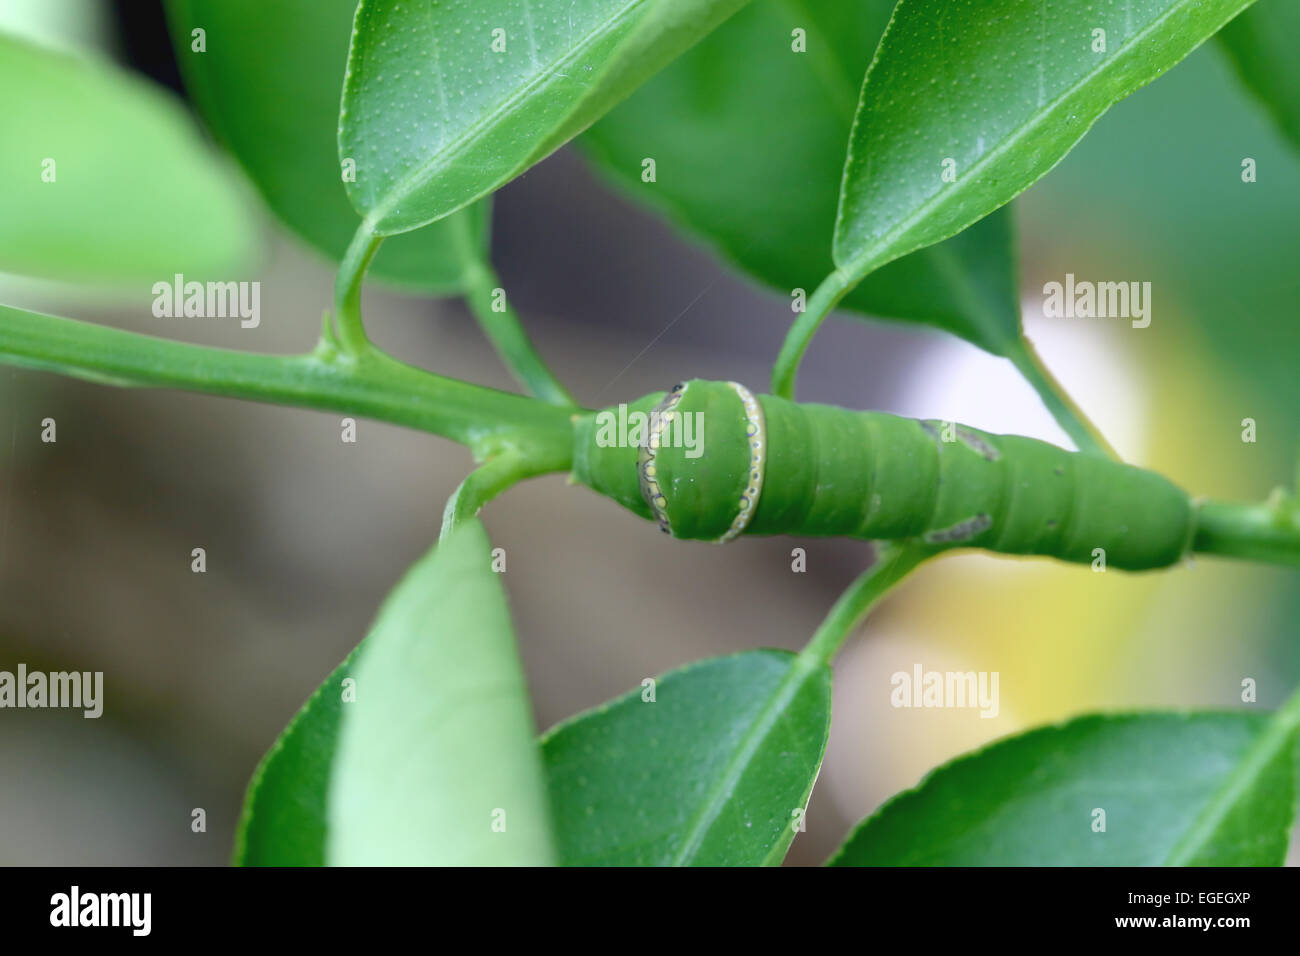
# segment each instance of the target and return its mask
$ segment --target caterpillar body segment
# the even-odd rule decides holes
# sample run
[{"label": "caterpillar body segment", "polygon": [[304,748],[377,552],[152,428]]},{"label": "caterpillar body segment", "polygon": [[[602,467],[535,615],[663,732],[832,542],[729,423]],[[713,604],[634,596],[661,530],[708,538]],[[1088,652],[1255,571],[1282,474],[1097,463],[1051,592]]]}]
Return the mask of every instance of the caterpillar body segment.
[{"label": "caterpillar body segment", "polygon": [[[1107,567],[1138,570],[1174,565],[1190,550],[1195,514],[1189,495],[1156,473],[1022,437],[993,435],[963,426],[753,395],[737,384],[694,380],[626,406],[584,416],[575,425],[574,479],[651,519],[675,537],[725,542],[738,534],[836,535],[867,539],[919,539],[937,548],[974,547],[1003,553],[1051,556],[1071,562],[1092,562],[1102,549]],[[645,428],[633,428],[637,411],[647,420]],[[615,424],[630,422],[621,435]]]}]

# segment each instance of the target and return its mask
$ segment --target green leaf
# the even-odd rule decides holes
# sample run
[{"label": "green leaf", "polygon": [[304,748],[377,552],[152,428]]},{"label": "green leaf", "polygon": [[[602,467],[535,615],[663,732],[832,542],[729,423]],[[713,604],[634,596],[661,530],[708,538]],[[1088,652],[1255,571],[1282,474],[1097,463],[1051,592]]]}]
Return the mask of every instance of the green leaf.
[{"label": "green leaf", "polygon": [[555,727],[542,740],[562,862],[567,865],[752,865],[779,863],[785,854],[820,767],[830,724],[830,669],[785,651],[759,650],[699,662],[657,679],[652,703],[641,688]]},{"label": "green leaf", "polygon": [[245,267],[254,254],[255,230],[236,180],[200,139],[192,121],[172,95],[109,64],[55,52],[0,33],[0,271],[47,278],[112,284],[151,283],[182,274],[227,277]]},{"label": "green leaf", "polygon": [[557,0],[480,4],[412,0],[403,4],[363,0],[358,8],[343,97],[339,139],[340,157],[356,159],[357,181],[347,185],[352,204],[383,234],[399,233],[435,221],[496,189],[563,144],[746,2],[740,0]]},{"label": "green leaf", "polygon": [[[356,0],[168,0],[169,23],[188,90],[209,126],[237,158],[272,211],[287,226],[322,254],[339,261],[361,222],[347,199],[337,148],[339,105]],[[369,271],[374,277],[414,290],[447,294],[462,290],[465,261],[487,246],[486,204],[431,228],[384,244]],[[196,51],[195,29],[203,30],[203,51]]]},{"label": "green leaf", "polygon": [[1293,146],[1300,148],[1300,59],[1296,52],[1296,42],[1300,35],[1300,4],[1293,0],[1262,0],[1227,25],[1217,36],[1243,82],[1264,105]]},{"label": "green leaf", "polygon": [[[1274,716],[1247,713],[1092,715],[1009,738],[938,768],[915,789],[897,796],[857,827],[830,865],[1060,865],[1064,866],[1239,865],[1281,865],[1296,807],[1298,696]],[[1105,832],[1093,831],[1097,810],[1105,811]]]},{"label": "green leaf", "polygon": [[[846,163],[833,249],[836,266],[851,282],[905,254],[951,236],[1009,201],[1052,168],[1107,108],[1173,66],[1249,4],[1250,0],[1144,0],[1099,4],[1091,0],[987,0],[974,4],[947,0],[901,0],[865,80]],[[1098,30],[1105,30],[1105,50],[1096,52]]]},{"label": "green leaf", "polygon": [[239,866],[324,866],[327,828],[326,796],[344,703],[344,681],[352,672],[357,654],[355,650],[320,686],[298,712],[258,766],[249,785],[236,835],[233,862]]},{"label": "green leaf", "polygon": [[[893,0],[846,3],[809,3],[804,0],[756,0],[694,47],[600,121],[579,140],[600,169],[631,198],[655,208],[684,229],[697,234],[724,257],[787,295],[799,288],[811,291],[832,267],[831,246],[844,156],[863,76],[894,6]],[[1019,303],[1010,210],[1002,210],[945,243],[897,261],[869,277],[840,302],[841,308],[879,317],[924,322],[955,333],[992,352],[1005,355],[1019,338]],[[656,181],[642,182],[643,158],[656,159]],[[805,30],[806,52],[793,51],[795,28]]]},{"label": "green leaf", "polygon": [[500,579],[491,569],[490,545],[480,520],[470,518],[456,528],[412,568],[385,603],[354,668],[356,699],[344,711],[329,788],[327,860],[334,865],[546,865],[554,859],[542,766],[527,692]]}]

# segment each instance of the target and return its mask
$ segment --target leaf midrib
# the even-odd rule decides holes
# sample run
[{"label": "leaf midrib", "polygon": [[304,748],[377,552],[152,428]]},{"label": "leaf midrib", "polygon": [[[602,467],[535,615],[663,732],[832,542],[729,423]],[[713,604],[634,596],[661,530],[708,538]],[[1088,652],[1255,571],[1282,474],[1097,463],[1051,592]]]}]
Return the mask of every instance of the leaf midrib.
[{"label": "leaf midrib", "polygon": [[814,33],[825,45],[831,66],[829,71],[818,68],[819,59],[813,58],[813,72],[827,92],[838,101],[838,106],[842,107],[847,103],[847,111],[850,121],[857,108],[862,85],[854,82],[848,67],[840,56],[837,48],[827,38],[822,26],[816,19],[816,14],[809,9],[805,0],[775,0],[792,13],[806,17],[809,26],[805,28],[810,38]]},{"label": "leaf midrib", "polygon": [[788,705],[807,681],[825,666],[800,654],[792,656],[787,673],[755,716],[741,743],[725,766],[724,771],[710,788],[687,828],[682,843],[666,863],[671,866],[684,866],[690,863],[725,807],[733,791],[749,765],[751,759]]},{"label": "leaf midrib", "polygon": [[[1109,57],[1053,99],[1047,106],[1009,134],[999,144],[973,163],[960,182],[966,182],[1021,142],[1031,132],[1035,131],[1058,112],[1059,107],[1108,69],[1119,66],[1143,39],[1160,30],[1170,18],[1196,4],[1194,0],[1183,0],[1173,5],[1122,46],[1113,57]],[[935,192],[909,215],[837,271],[860,280],[873,268],[873,260],[894,241],[948,202],[955,190],[948,189]],[[1234,13],[1225,18],[1224,24],[1255,1],[1244,0]],[[1080,134],[1079,139],[1102,114],[1114,104],[1116,100],[1106,106]],[[1048,172],[1050,167],[1022,188],[1022,192]],[[836,226],[837,234],[843,219],[843,207],[842,203]],[[892,257],[897,258],[929,243],[923,243]],[[871,69],[865,82],[869,86]]]},{"label": "leaf midrib", "polygon": [[[974,285],[967,270],[963,269],[952,249],[947,245],[940,243],[927,250],[933,255],[931,261],[935,267],[949,282],[950,287],[956,292],[958,300],[965,306],[965,315],[973,319],[989,344],[997,344],[1000,350],[995,354],[1005,355],[1007,350],[1012,349],[1019,338],[1007,340],[1000,326],[997,313],[987,302]],[[1021,326],[1021,317],[1018,300],[1013,303],[1015,307],[1014,320],[1018,330]],[[1011,244],[1013,255],[1015,246],[1014,239]]]},{"label": "leaf midrib", "polygon": [[[440,145],[433,155],[407,172],[367,214],[366,218],[377,223],[382,222],[396,205],[410,198],[421,182],[431,177],[433,171],[459,156],[475,143],[479,133],[496,125],[498,121],[531,95],[563,67],[577,59],[599,41],[613,34],[617,27],[651,0],[630,0],[615,15],[602,22],[597,29],[590,31],[582,41],[572,47],[564,54],[546,65],[545,69],[535,73],[532,78],[463,130],[460,135]],[[477,198],[476,196],[438,217],[448,215]]]}]

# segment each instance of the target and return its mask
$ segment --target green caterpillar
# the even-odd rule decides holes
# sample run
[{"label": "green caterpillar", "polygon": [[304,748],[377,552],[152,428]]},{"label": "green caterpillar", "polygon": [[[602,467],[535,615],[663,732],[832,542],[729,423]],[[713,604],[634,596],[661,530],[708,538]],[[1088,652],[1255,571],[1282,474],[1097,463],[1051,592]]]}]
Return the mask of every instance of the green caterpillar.
[{"label": "green caterpillar", "polygon": [[884,540],[918,539],[936,548],[969,547],[1088,563],[1103,549],[1107,565],[1129,570],[1153,569],[1177,563],[1189,552],[1195,524],[1193,503],[1186,493],[1156,473],[1023,437],[994,435],[955,425],[790,401],[769,395],[755,397],[739,384],[693,380],[631,404],[576,418],[573,479],[615,500],[679,538],[728,541],[741,534],[831,535]]}]

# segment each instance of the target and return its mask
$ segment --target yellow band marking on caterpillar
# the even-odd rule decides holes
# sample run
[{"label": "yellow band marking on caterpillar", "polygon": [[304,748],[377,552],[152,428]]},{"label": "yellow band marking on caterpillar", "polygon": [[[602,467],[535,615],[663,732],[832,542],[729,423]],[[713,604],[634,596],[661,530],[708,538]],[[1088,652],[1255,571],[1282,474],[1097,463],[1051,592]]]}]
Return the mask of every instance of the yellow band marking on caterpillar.
[{"label": "yellow band marking on caterpillar", "polygon": [[739,500],[739,510],[728,530],[718,539],[718,543],[727,543],[743,533],[757,508],[765,475],[766,453],[766,431],[762,408],[758,400],[748,389],[736,382],[727,382],[728,386],[736,392],[744,407],[746,419],[746,434],[750,455],[746,487]]},{"label": "yellow band marking on caterpillar", "polygon": [[[659,479],[657,457],[664,439],[677,415],[676,410],[687,392],[688,384],[678,384],[652,409],[647,433],[638,450],[638,482],[642,496],[663,533],[673,534],[669,510],[669,503]],[[729,542],[744,532],[757,508],[764,481],[766,461],[766,432],[762,407],[755,395],[737,382],[727,382],[740,401],[744,412],[746,444],[748,456],[744,487],[738,499],[736,515],[725,533],[717,539],[717,543]]]},{"label": "yellow band marking on caterpillar", "polygon": [[659,484],[655,458],[660,447],[663,434],[669,427],[673,418],[673,409],[679,404],[687,389],[687,384],[678,384],[652,409],[647,434],[638,451],[638,477],[642,496],[662,531],[671,535],[671,526],[667,510],[667,501]]}]

